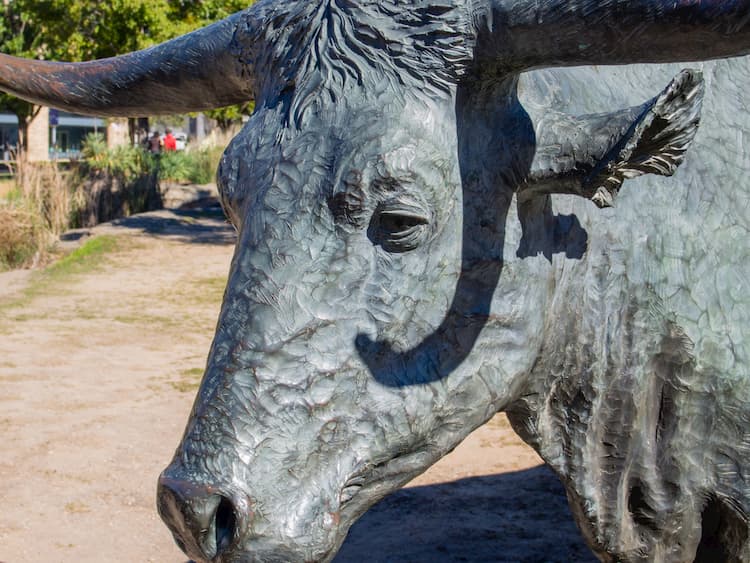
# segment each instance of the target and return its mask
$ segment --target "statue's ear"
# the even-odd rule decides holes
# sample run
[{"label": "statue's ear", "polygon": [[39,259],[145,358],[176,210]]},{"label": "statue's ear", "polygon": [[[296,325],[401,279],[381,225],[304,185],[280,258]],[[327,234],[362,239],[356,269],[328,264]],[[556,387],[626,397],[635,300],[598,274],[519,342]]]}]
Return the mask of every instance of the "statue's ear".
[{"label": "statue's ear", "polygon": [[649,173],[671,176],[683,161],[686,152],[698,129],[704,90],[702,76],[699,71],[685,70],[673,79],[660,95],[641,106],[613,113],[576,117],[550,112],[538,126],[536,154],[527,180],[519,189],[519,198],[523,200],[542,194],[563,193],[579,195],[590,199],[600,207],[611,207],[624,180]]},{"label": "statue's ear", "polygon": [[633,124],[630,131],[600,160],[583,182],[584,190],[589,193],[593,192],[591,199],[600,207],[610,207],[624,180],[650,173],[670,177],[683,161],[687,150],[696,135],[700,119],[704,89],[701,75],[697,72],[682,71],[661,94],[649,103],[647,108]]}]

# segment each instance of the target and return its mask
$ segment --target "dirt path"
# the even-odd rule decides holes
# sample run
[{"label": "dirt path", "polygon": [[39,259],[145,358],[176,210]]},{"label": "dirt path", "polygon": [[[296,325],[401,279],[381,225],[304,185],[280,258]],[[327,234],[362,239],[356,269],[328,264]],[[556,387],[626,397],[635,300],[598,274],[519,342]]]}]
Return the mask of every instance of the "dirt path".
[{"label": "dirt path", "polygon": [[[232,252],[233,234],[219,217],[163,211],[96,228],[91,234],[104,235],[104,250],[48,275],[0,274],[0,517],[0,561],[7,563],[36,562],[136,562],[185,563],[185,559],[156,515],[154,504],[155,481],[178,443],[208,351]],[[337,561],[592,561],[571,521],[559,482],[512,433],[503,417],[497,417],[426,474],[370,511],[353,529]]]}]

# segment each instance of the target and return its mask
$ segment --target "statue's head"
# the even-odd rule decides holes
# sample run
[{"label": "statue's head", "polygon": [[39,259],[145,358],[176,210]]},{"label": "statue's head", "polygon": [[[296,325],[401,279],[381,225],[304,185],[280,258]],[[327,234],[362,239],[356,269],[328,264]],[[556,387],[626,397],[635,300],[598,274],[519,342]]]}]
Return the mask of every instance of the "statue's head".
[{"label": "statue's head", "polygon": [[[487,108],[483,124],[464,114],[456,81],[446,72],[438,76],[440,58],[433,59],[435,80],[423,82],[382,61],[364,59],[365,45],[353,44],[342,53],[326,45],[297,53],[290,46],[286,56],[298,59],[281,81],[266,79],[261,90],[270,94],[257,102],[257,110],[225,152],[217,175],[222,201],[239,237],[207,370],[179,450],[159,481],[159,511],[187,553],[193,558],[235,560],[325,560],[333,556],[353,521],[375,502],[426,469],[499,408],[519,374],[528,369],[541,326],[541,312],[522,313],[538,284],[515,287],[490,320],[490,310],[503,263],[505,221],[512,196],[512,177],[502,178],[499,171],[512,157],[495,154],[505,140],[495,122],[506,108]],[[323,18],[328,33],[343,33],[334,13]],[[511,102],[514,80],[497,84]],[[526,134],[527,158],[532,134],[522,128],[512,134]],[[506,351],[503,363],[495,361],[504,342]],[[280,53],[273,66],[289,64]]]}]

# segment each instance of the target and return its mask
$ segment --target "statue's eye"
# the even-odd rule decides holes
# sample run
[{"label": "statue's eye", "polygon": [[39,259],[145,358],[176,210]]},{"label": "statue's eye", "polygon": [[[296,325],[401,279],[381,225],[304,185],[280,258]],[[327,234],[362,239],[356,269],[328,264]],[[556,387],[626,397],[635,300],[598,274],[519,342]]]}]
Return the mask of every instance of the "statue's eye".
[{"label": "statue's eye", "polygon": [[382,231],[392,234],[396,236],[408,233],[418,226],[427,224],[428,222],[425,217],[405,212],[397,212],[389,211],[380,213],[379,221],[379,225]]},{"label": "statue's eye", "polygon": [[415,249],[424,239],[428,231],[429,221],[428,213],[420,206],[401,202],[388,202],[378,207],[371,221],[368,231],[369,238],[388,252],[403,252]]}]

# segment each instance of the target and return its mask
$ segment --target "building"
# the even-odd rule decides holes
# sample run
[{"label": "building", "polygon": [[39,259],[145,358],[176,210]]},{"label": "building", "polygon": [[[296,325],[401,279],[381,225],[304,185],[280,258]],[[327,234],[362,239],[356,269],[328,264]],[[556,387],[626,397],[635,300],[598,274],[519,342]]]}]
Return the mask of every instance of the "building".
[{"label": "building", "polygon": [[[77,115],[59,110],[42,107],[39,113],[32,121],[29,127],[28,157],[29,161],[40,161],[74,159],[80,156],[83,143],[88,134],[97,132],[104,135],[109,148],[127,144],[131,142],[127,118],[101,118]],[[7,112],[0,112],[0,162],[14,159],[13,153],[18,143],[18,121],[15,115]],[[175,127],[170,126],[176,134],[181,134],[184,139],[182,149],[188,137],[198,143],[207,138],[214,128],[213,122],[200,113],[192,117],[186,117],[182,126]],[[136,124],[136,142],[140,141],[139,134],[149,135],[149,118],[139,118]],[[163,132],[168,125],[157,121],[155,131]],[[0,172],[4,167],[0,163]],[[190,133],[182,133],[185,129]]]},{"label": "building", "polygon": [[[81,147],[87,134],[99,132],[107,137],[109,123],[100,118],[76,115],[61,111],[43,108],[30,126],[29,135],[29,157],[33,160],[46,160],[75,158],[80,155]],[[18,142],[18,121],[15,115],[8,113],[0,113],[0,147],[8,147],[15,149]],[[4,149],[0,157],[7,159],[8,155]],[[124,127],[125,136],[127,136],[127,123]],[[122,124],[115,121],[121,129]]]}]

